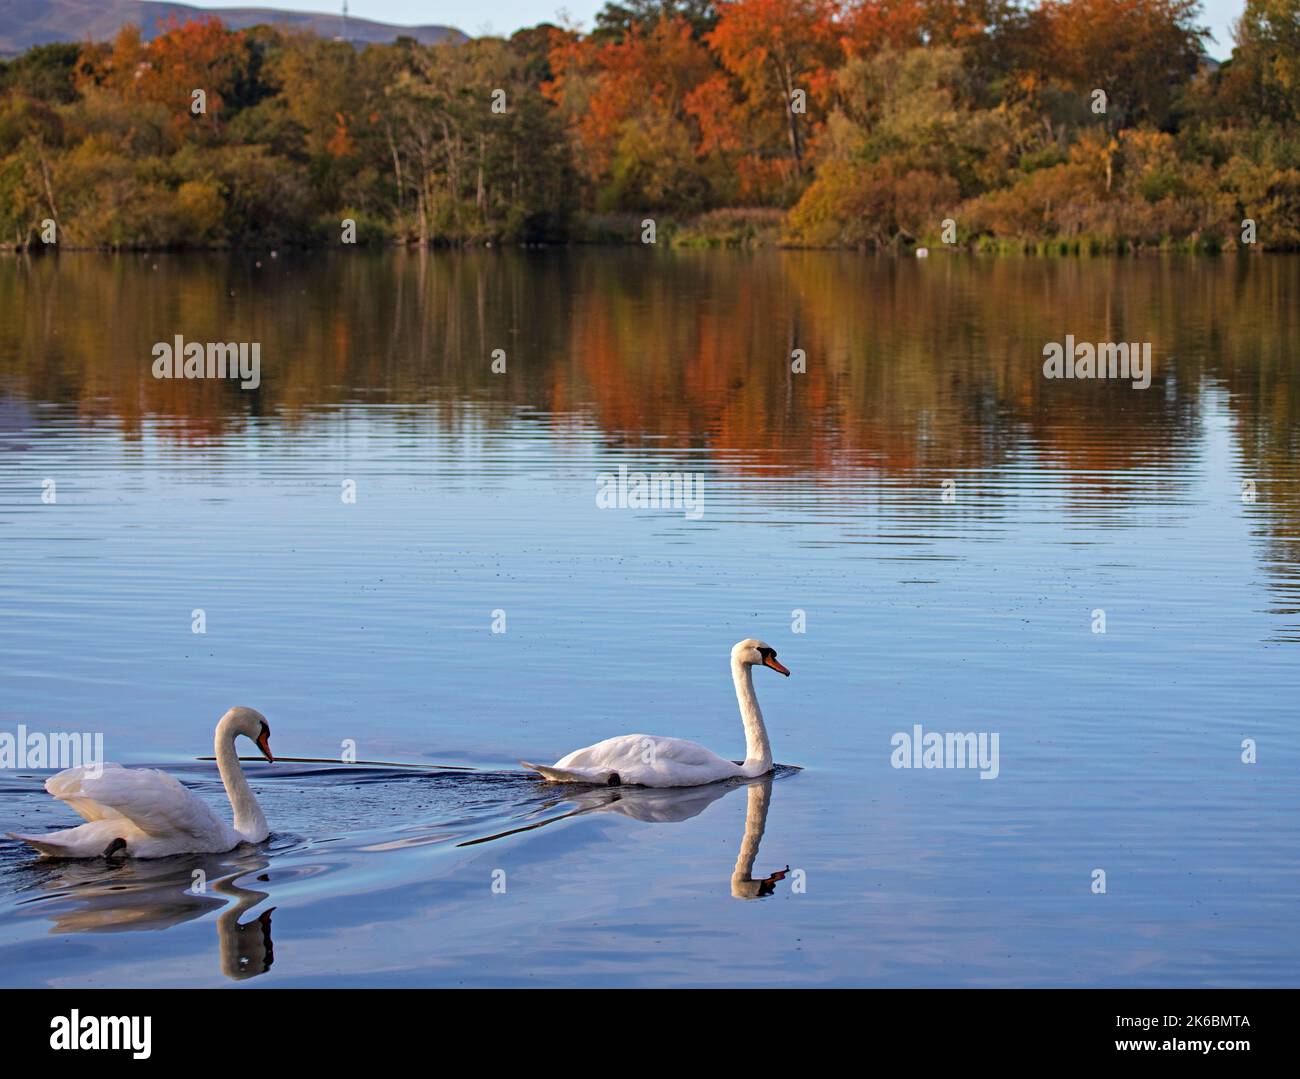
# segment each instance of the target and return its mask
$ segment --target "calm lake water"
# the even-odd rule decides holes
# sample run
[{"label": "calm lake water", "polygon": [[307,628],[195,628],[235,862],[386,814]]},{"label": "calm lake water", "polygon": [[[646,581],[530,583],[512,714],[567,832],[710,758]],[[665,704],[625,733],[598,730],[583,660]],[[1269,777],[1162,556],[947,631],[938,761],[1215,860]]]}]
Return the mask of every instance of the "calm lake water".
[{"label": "calm lake water", "polygon": [[[0,261],[0,732],[101,731],[108,760],[165,767],[229,813],[210,757],[214,722],[233,703],[265,712],[277,755],[327,761],[246,765],[274,832],[262,848],[121,866],[37,860],[22,844],[0,839],[0,983],[12,986],[642,985],[1047,985],[1264,986],[1300,984],[1300,735],[1296,734],[1300,611],[1300,260],[1274,257],[1038,261],[627,250],[355,255],[93,256]],[[552,787],[518,769],[618,733],[689,737],[733,758],[745,748],[727,664],[731,644],[752,635],[774,645],[793,677],[754,672],[780,772],[766,781],[682,791]],[[152,378],[152,347],[179,334],[189,341],[260,341],[261,387]],[[1070,333],[1079,341],[1151,341],[1152,385],[1044,379],[1042,347]],[[997,779],[970,769],[895,769],[892,738],[923,730],[998,734]],[[597,507],[598,476],[623,467],[702,480],[702,510]],[[48,769],[0,771],[0,830],[45,831],[78,822],[41,788]]]}]

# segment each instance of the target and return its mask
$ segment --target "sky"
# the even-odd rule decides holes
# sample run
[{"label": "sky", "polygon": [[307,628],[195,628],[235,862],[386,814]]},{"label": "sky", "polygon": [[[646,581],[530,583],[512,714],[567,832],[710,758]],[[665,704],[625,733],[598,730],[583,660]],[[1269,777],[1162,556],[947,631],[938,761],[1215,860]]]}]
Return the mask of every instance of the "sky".
[{"label": "sky", "polygon": [[[402,25],[432,24],[453,26],[471,35],[498,34],[507,35],[518,29],[545,21],[560,23],[562,14],[567,12],[570,20],[590,29],[596,12],[604,6],[604,0],[494,0],[478,5],[441,0],[348,0],[349,12],[358,17]],[[1213,31],[1214,41],[1207,44],[1207,52],[1219,59],[1227,59],[1233,47],[1230,26],[1244,9],[1244,0],[1202,0],[1203,23]],[[314,12],[332,12],[340,9],[342,0],[184,0],[196,6],[212,9],[226,7],[263,7]]]}]

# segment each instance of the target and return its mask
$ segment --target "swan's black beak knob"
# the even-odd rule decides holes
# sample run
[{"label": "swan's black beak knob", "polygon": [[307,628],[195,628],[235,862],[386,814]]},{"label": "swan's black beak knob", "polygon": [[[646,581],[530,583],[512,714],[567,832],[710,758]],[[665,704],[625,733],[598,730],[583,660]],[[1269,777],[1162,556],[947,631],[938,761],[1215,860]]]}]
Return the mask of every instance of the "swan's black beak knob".
[{"label": "swan's black beak knob", "polygon": [[768,652],[763,654],[763,665],[768,667],[788,677],[791,672],[782,664],[777,660],[774,653]]}]

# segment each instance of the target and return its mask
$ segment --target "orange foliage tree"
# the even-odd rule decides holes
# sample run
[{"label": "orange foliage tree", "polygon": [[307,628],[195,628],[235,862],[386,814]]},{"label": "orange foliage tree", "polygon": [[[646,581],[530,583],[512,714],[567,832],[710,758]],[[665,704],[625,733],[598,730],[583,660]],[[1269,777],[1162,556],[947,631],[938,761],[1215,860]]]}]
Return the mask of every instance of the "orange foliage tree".
[{"label": "orange foliage tree", "polygon": [[[131,76],[140,97],[167,107],[178,125],[207,121],[215,126],[226,97],[232,90],[243,61],[243,43],[241,34],[228,32],[218,18],[210,17],[182,22],[171,16],[164,24],[166,30],[144,47]],[[195,91],[201,90],[205,98],[203,112],[194,112]]]},{"label": "orange foliage tree", "polygon": [[688,108],[693,93],[714,72],[710,56],[683,18],[664,18],[647,31],[635,26],[621,41],[595,41],[558,33],[549,58],[554,77],[543,89],[568,115],[579,150],[579,166],[604,208],[699,207],[706,197],[695,161],[702,154],[700,133]]},{"label": "orange foliage tree", "polygon": [[1198,0],[1046,0],[1032,18],[1038,22],[1043,46],[1038,62],[1044,75],[1063,83],[1081,95],[1101,88],[1107,99],[1105,121],[1111,132],[1142,120],[1161,124],[1168,117],[1177,91],[1196,70],[1206,32],[1195,27]]},{"label": "orange foliage tree", "polygon": [[840,55],[839,38],[835,19],[838,5],[830,0],[729,0],[718,5],[718,24],[707,38],[725,69],[737,80],[755,132],[761,134],[763,120],[774,122],[783,132],[795,178],[803,176],[809,136],[829,92],[832,69]]}]

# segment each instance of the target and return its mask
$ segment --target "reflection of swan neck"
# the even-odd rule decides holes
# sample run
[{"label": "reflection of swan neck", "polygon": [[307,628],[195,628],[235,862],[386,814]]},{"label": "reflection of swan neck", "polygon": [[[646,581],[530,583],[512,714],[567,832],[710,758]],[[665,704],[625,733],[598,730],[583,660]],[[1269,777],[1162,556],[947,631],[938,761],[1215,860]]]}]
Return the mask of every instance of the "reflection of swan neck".
[{"label": "reflection of swan neck", "polygon": [[762,775],[770,770],[772,763],[771,749],[761,711],[753,687],[751,665],[733,656],[732,663],[732,673],[746,738],[746,758],[743,768],[743,774],[752,777]]},{"label": "reflection of swan neck", "polygon": [[752,880],[753,868],[764,833],[771,794],[771,778],[767,777],[763,781],[750,784],[747,790],[748,798],[744,833],[731,883],[732,896],[740,898],[752,898],[758,895],[762,882]]},{"label": "reflection of swan neck", "polygon": [[234,813],[234,829],[249,842],[259,843],[266,839],[269,830],[266,819],[245,777],[235,746],[237,719],[229,715],[219,723],[216,731],[214,749],[217,765]]},{"label": "reflection of swan neck", "polygon": [[251,907],[267,898],[267,893],[241,887],[235,882],[239,873],[213,883],[214,890],[235,897],[235,902],[229,905],[217,918],[221,972],[233,980],[243,980],[265,973],[274,962],[271,934],[271,908],[246,924],[239,923],[240,916]]}]

